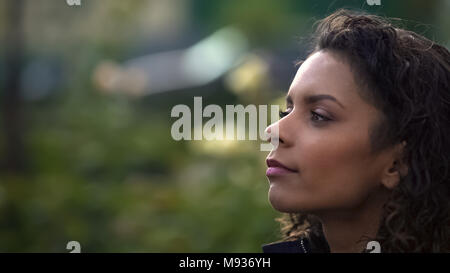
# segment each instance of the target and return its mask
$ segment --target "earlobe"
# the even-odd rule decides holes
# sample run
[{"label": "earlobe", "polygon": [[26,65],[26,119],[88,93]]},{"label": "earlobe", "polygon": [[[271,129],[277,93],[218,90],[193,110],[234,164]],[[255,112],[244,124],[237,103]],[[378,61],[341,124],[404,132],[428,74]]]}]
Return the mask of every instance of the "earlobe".
[{"label": "earlobe", "polygon": [[381,182],[388,189],[392,189],[396,187],[399,183],[401,178],[407,175],[408,171],[408,167],[403,159],[404,151],[404,147],[406,146],[406,142],[404,141],[396,147],[393,158],[395,158],[389,166],[384,170]]},{"label": "earlobe", "polygon": [[398,167],[398,162],[396,161],[394,161],[384,172],[383,174],[382,183],[386,188],[391,190],[397,186],[400,180],[400,173]]}]

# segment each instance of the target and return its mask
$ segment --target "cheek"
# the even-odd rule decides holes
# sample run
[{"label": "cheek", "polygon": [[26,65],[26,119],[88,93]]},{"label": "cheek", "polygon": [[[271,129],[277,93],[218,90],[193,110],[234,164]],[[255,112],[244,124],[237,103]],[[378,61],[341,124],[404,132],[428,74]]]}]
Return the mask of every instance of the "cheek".
[{"label": "cheek", "polygon": [[364,135],[358,136],[353,135],[353,137],[340,137],[319,139],[310,142],[304,141],[302,145],[299,162],[305,192],[309,193],[311,202],[317,203],[317,206],[336,207],[352,207],[363,200],[374,184],[374,175],[376,172],[371,168],[372,164],[369,154],[369,146]]},{"label": "cheek", "polygon": [[329,172],[337,172],[344,171],[344,169],[352,169],[362,163],[361,160],[365,161],[368,153],[366,144],[361,142],[358,138],[354,139],[346,138],[348,139],[340,138],[341,139],[333,138],[325,138],[312,142],[304,142],[303,148],[299,148],[304,151],[300,154],[299,161],[300,168],[305,167],[305,171],[312,171],[324,174],[325,175]]}]

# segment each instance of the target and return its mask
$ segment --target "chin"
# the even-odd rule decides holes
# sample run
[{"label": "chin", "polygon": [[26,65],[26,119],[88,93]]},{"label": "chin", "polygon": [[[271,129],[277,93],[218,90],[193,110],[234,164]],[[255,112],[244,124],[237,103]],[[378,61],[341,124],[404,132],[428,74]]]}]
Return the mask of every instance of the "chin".
[{"label": "chin", "polygon": [[269,201],[272,207],[276,210],[280,212],[287,213],[292,213],[299,212],[299,209],[290,202],[287,198],[283,198],[282,195],[277,194],[273,192],[269,192]]},{"label": "chin", "polygon": [[309,213],[315,211],[315,210],[304,198],[303,202],[299,202],[299,198],[294,196],[290,193],[283,192],[278,189],[272,187],[269,191],[268,196],[269,201],[272,207],[276,210],[283,213]]}]

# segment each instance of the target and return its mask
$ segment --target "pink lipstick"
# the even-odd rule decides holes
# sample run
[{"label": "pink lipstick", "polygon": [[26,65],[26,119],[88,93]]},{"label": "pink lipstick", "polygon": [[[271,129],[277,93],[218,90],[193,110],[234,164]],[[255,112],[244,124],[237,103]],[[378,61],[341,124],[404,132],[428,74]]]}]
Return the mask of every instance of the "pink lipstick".
[{"label": "pink lipstick", "polygon": [[287,167],[279,162],[273,159],[267,159],[266,161],[268,168],[266,172],[266,176],[278,176],[295,173],[299,171]]}]

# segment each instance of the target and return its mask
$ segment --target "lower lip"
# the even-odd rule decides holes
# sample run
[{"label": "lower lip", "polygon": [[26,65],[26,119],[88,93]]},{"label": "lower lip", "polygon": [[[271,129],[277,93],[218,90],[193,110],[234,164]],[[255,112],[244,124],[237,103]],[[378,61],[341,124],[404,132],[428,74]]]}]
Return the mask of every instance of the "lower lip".
[{"label": "lower lip", "polygon": [[289,174],[296,173],[285,168],[279,167],[269,167],[266,172],[266,176],[277,176]]}]

